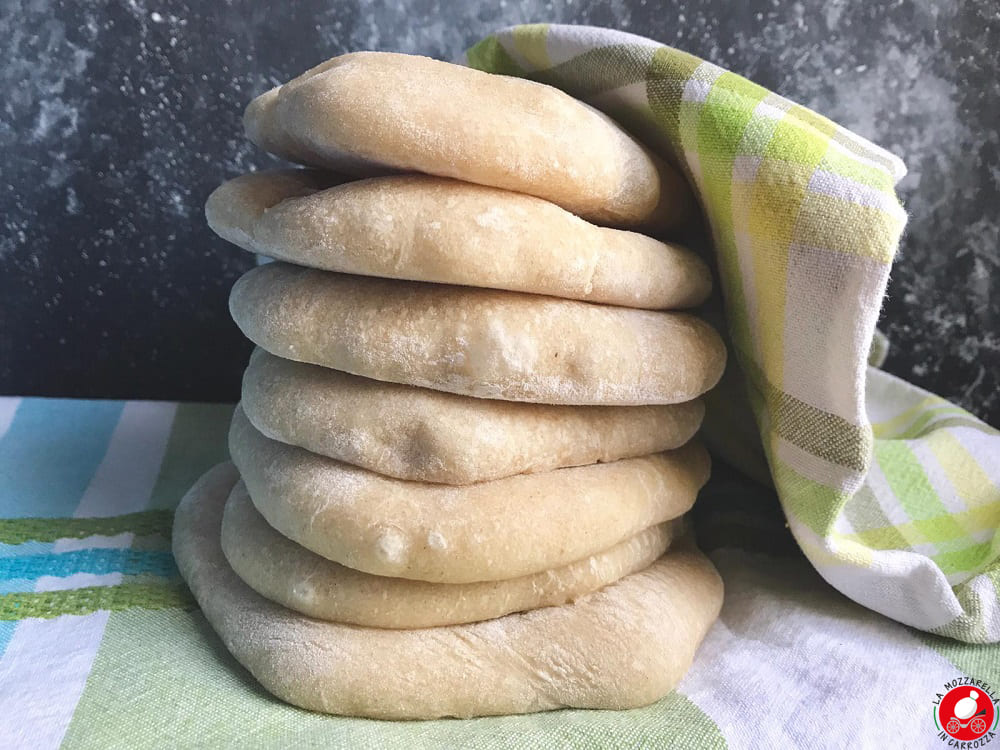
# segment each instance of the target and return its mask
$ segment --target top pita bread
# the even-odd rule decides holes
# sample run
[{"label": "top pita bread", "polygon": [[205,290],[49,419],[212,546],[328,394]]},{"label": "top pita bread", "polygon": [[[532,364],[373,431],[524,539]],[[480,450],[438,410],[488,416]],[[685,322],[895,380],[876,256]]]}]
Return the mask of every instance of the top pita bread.
[{"label": "top pita bread", "polygon": [[677,225],[693,212],[693,203],[683,178],[641,146],[607,116],[552,87],[522,79],[491,74],[428,58],[393,53],[359,52],[333,58],[251,101],[243,118],[247,136],[258,146],[292,161],[362,176],[397,171],[418,171],[542,197],[592,221],[619,226],[661,228]]}]

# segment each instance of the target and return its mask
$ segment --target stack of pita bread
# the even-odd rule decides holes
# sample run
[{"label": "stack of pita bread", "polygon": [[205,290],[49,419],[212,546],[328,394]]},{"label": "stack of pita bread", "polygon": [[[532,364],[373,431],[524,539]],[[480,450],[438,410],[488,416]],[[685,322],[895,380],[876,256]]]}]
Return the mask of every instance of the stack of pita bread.
[{"label": "stack of pita bread", "polygon": [[175,520],[175,555],[208,619],[233,653],[270,692],[294,704],[329,713],[397,719],[520,713],[565,707],[628,708],[647,704],[665,695],[682,676],[721,605],[720,578],[687,536],[682,518],[709,475],[709,456],[693,438],[703,417],[700,395],[717,383],[726,361],[723,343],[711,327],[682,309],[703,303],[712,286],[708,267],[687,249],[653,239],[684,223],[696,209],[682,179],[606,116],[554,88],[418,57],[360,52],[333,59],[252,101],[244,117],[248,137],[264,150],[309,167],[247,174],[217,188],[205,209],[215,232],[250,252],[277,259],[245,274],[232,289],[230,312],[255,345],[229,436],[233,463],[215,467],[186,495]]}]

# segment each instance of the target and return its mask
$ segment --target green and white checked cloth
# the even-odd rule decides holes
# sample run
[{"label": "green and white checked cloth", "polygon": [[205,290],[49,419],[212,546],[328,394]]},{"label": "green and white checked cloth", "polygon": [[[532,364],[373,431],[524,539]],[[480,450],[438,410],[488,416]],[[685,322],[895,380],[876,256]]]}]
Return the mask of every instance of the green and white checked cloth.
[{"label": "green and white checked cloth", "polygon": [[[581,748],[940,747],[931,704],[946,682],[968,676],[1000,690],[1000,652],[997,598],[998,438],[991,429],[954,406],[864,366],[889,265],[904,218],[891,189],[903,168],[893,157],[801,108],[696,58],[634,36],[599,29],[534,26],[505,31],[470,50],[469,62],[478,67],[545,80],[609,112],[686,170],[697,187],[713,232],[736,368],[727,375],[726,388],[749,399],[755,417],[713,427],[712,441],[744,475],[718,464],[694,511],[698,537],[726,580],[727,598],[690,671],[674,693],[648,708],[623,712],[577,711],[472,720],[392,723],[311,714],[274,700],[229,656],[191,599],[169,555],[170,514],[186,489],[209,467],[226,458],[225,439],[231,405],[0,398],[0,748],[227,748],[314,747]],[[852,598],[897,620],[979,645],[913,629],[852,603],[815,572]],[[773,480],[775,488],[746,480],[745,473]]]},{"label": "green and white checked cloth", "polygon": [[[601,109],[631,128],[655,151],[683,169],[698,193],[712,236],[734,369],[716,398],[709,435],[714,449],[755,475],[767,474],[749,463],[747,442],[760,443],[793,535],[823,578],[855,601],[905,624],[965,641],[982,643],[1000,641],[1000,435],[965,411],[867,365],[890,266],[906,218],[893,189],[906,170],[900,159],[816,114],[711,63],[631,34],[588,27],[536,25],[515,27],[483,40],[466,54],[473,67],[549,83]],[[732,424],[734,399],[750,403],[760,439],[746,425]]]},{"label": "green and white checked cloth", "polygon": [[907,628],[849,601],[823,582],[801,554],[787,529],[773,492],[730,475],[721,464],[696,505],[695,521],[700,542],[724,576],[727,591],[722,613],[700,649],[693,667],[675,692],[651,707],[630,711],[566,711],[465,721],[387,722],[316,715],[274,700],[232,659],[193,602],[170,557],[171,510],[198,475],[226,457],[226,434],[233,407],[222,405],[0,398],[0,749],[39,750],[58,747],[103,750],[320,747],[369,748],[588,748],[762,748],[938,747],[931,704],[945,682],[964,676],[1000,686],[1000,646],[965,644]]}]

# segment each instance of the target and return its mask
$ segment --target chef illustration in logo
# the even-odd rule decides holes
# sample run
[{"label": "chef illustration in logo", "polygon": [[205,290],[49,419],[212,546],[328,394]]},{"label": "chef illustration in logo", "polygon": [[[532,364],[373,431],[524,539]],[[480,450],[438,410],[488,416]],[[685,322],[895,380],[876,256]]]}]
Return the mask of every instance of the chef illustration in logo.
[{"label": "chef illustration in logo", "polygon": [[978,688],[965,685],[950,689],[942,698],[937,707],[937,718],[939,726],[949,736],[957,740],[968,741],[980,738],[994,725],[996,717],[996,708],[990,696]]}]

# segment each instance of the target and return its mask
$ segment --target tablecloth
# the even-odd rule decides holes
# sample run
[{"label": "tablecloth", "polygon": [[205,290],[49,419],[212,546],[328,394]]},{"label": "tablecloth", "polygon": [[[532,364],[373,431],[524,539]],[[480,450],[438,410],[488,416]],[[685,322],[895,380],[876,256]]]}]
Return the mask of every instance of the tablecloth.
[{"label": "tablecloth", "polygon": [[190,484],[206,469],[227,457],[225,441],[232,405],[0,398],[0,748],[248,748],[301,747],[401,748],[668,747],[686,748],[857,747],[940,747],[932,705],[945,684],[965,677],[1000,686],[1000,646],[964,644],[911,629],[858,606],[824,582],[797,548],[772,490],[750,488],[721,465],[696,504],[695,523],[700,541],[725,578],[726,596],[722,613],[700,649],[692,669],[672,695],[647,708],[621,712],[567,710],[543,714],[462,721],[387,722],[316,715],[282,703],[266,694],[226,651],[191,600],[169,554],[171,511]]}]

